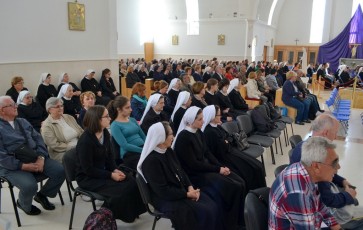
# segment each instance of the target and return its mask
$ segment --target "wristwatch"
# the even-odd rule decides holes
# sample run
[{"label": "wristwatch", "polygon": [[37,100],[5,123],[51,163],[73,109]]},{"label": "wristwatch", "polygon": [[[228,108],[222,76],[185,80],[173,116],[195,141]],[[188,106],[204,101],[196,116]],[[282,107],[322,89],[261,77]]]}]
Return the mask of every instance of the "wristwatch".
[{"label": "wristwatch", "polygon": [[39,159],[45,160],[45,157],[43,156],[38,156],[38,160]]}]

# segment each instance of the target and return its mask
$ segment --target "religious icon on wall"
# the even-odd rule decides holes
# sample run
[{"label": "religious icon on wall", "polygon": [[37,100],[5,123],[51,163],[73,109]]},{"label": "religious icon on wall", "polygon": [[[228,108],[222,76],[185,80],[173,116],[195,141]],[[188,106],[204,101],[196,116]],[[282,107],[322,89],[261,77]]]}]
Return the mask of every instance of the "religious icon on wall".
[{"label": "religious icon on wall", "polygon": [[225,45],[225,35],[221,34],[219,35],[218,36],[218,45]]},{"label": "religious icon on wall", "polygon": [[69,30],[72,30],[85,31],[85,8],[84,4],[80,4],[76,2],[77,3],[68,2],[68,18]]},{"label": "religious icon on wall", "polygon": [[173,35],[172,38],[172,45],[178,45],[179,42],[178,35]]}]

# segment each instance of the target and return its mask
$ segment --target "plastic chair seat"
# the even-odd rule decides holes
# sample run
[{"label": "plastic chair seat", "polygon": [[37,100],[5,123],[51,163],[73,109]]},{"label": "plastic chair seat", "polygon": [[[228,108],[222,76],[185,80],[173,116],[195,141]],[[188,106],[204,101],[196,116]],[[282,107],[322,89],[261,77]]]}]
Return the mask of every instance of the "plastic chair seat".
[{"label": "plastic chair seat", "polygon": [[254,158],[258,158],[259,157],[263,154],[264,150],[264,148],[260,146],[252,144],[250,144],[248,148],[242,151],[242,153],[244,153]]},{"label": "plastic chair seat", "polygon": [[253,135],[247,138],[248,143],[259,145],[261,145],[263,147],[269,147],[273,144],[274,140],[271,138],[267,136],[257,135]]}]

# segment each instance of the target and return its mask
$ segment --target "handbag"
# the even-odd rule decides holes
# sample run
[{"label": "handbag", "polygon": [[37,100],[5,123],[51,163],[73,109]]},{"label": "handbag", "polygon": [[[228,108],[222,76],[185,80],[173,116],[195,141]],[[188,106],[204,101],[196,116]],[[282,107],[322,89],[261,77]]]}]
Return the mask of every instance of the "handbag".
[{"label": "handbag", "polygon": [[25,131],[24,129],[19,122],[17,122],[19,127],[25,138],[25,143],[24,143],[19,146],[14,150],[13,149],[13,154],[15,158],[24,163],[34,163],[38,158],[39,154],[35,151],[29,147],[27,143],[28,143]]},{"label": "handbag", "polygon": [[244,150],[249,147],[249,143],[247,141],[247,136],[245,132],[241,130],[241,131],[237,133],[233,133],[232,136],[234,140],[235,145],[240,151]]}]

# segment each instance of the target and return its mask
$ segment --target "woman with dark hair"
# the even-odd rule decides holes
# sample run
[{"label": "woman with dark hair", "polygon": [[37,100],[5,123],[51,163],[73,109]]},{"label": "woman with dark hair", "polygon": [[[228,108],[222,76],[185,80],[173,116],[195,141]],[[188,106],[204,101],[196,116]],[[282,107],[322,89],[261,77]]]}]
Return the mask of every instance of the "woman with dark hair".
[{"label": "woman with dark hair", "polygon": [[107,96],[102,94],[101,87],[97,81],[94,77],[95,73],[95,71],[91,69],[89,69],[84,77],[81,81],[82,92],[90,91],[94,93],[96,97],[96,104],[98,104],[106,106],[111,99]]},{"label": "woman with dark hair", "polygon": [[204,135],[201,130],[203,123],[203,114],[200,108],[193,106],[187,110],[179,127],[173,147],[183,168],[189,177],[192,183],[210,196],[216,202],[218,207],[221,211],[221,217],[224,225],[224,229],[236,229],[244,224],[243,214],[244,200],[246,193],[244,180],[234,173],[227,167],[220,163],[210,152],[206,144]]},{"label": "woman with dark hair", "polygon": [[228,133],[220,126],[221,122],[220,118],[221,116],[221,111],[219,106],[212,105],[204,108],[203,111],[204,124],[201,130],[204,132],[206,143],[210,151],[218,160],[220,162],[224,164],[228,167],[234,172],[244,179],[246,183],[246,187],[247,191],[266,186],[264,167],[262,163],[256,159],[249,156],[238,150],[237,148],[233,147],[228,139]]},{"label": "woman with dark hair", "polygon": [[17,111],[18,109],[18,117],[23,118],[25,118],[33,127],[37,132],[40,132],[41,124],[47,117],[47,114],[45,110],[41,107],[39,103],[35,102],[29,91],[25,90],[24,90],[19,93],[19,95],[17,101],[16,101],[18,106]]},{"label": "woman with dark hair", "polygon": [[216,93],[218,90],[218,82],[216,79],[212,78],[207,81],[207,85],[206,87],[207,89],[205,93],[204,98],[207,104],[210,105],[219,105],[219,103],[218,99],[216,95]]},{"label": "woman with dark hair", "polygon": [[147,104],[147,99],[145,95],[146,88],[144,84],[138,82],[132,87],[131,107],[132,109],[131,116],[137,120],[138,121],[140,120],[143,114]]},{"label": "woman with dark hair", "polygon": [[50,84],[51,82],[51,74],[49,73],[42,73],[40,77],[40,84],[37,91],[37,100],[40,105],[44,108],[45,108],[46,101],[51,97],[55,97],[59,94],[54,86],[55,85]]},{"label": "woman with dark hair", "polygon": [[110,69],[107,68],[103,70],[102,73],[100,80],[100,84],[101,90],[103,95],[113,99],[117,96],[120,95],[118,91],[117,91],[112,78]]},{"label": "woman with dark hair", "polygon": [[192,106],[196,106],[202,109],[208,105],[204,99],[205,91],[204,87],[204,83],[200,81],[199,82],[195,82],[192,86],[192,90],[193,94],[192,99]]},{"label": "woman with dark hair", "polygon": [[74,98],[73,95],[73,90],[72,85],[68,84],[64,84],[61,88],[59,93],[57,97],[63,100],[64,109],[64,113],[72,116],[76,119],[78,119],[82,107],[78,98]]},{"label": "woman with dark hair", "polygon": [[117,143],[120,147],[120,157],[123,161],[125,165],[135,170],[139,159],[146,136],[134,118],[130,117],[131,111],[131,107],[129,99],[123,96],[117,96],[114,100],[109,103],[108,108],[109,113],[112,121],[111,126],[111,133],[113,137]]},{"label": "woman with dark hair", "polygon": [[102,106],[97,105],[90,108],[85,115],[84,121],[85,131],[81,136],[77,144],[76,150],[78,157],[79,165],[76,171],[76,181],[84,189],[96,192],[105,197],[105,203],[102,205],[111,210],[115,219],[119,219],[125,222],[130,223],[134,221],[137,217],[146,211],[137,186],[135,181],[132,176],[125,173],[118,169],[115,163],[110,144],[110,135],[107,128],[110,124],[110,117],[106,108]]},{"label": "woman with dark hair", "polygon": [[177,230],[182,229],[189,229],[194,230],[206,229],[210,230],[217,229],[221,229],[221,222],[218,207],[204,192],[194,188],[188,177],[182,168],[174,152],[170,147],[174,138],[172,130],[167,122],[158,122],[150,127],[137,169],[147,182],[150,187],[152,204],[159,210],[164,213],[170,218],[174,228]]},{"label": "woman with dark hair", "polygon": [[145,134],[147,134],[150,127],[154,124],[158,122],[164,121],[168,121],[169,120],[168,116],[163,110],[165,103],[165,97],[158,93],[157,94],[153,94],[149,99],[145,110],[143,116],[140,121],[139,125],[140,125]]},{"label": "woman with dark hair", "polygon": [[20,92],[24,90],[28,90],[28,89],[24,87],[24,82],[23,78],[19,76],[16,76],[12,78],[11,85],[12,86],[8,91],[7,89],[6,95],[10,96],[13,100],[15,103],[17,100],[18,96]]}]

